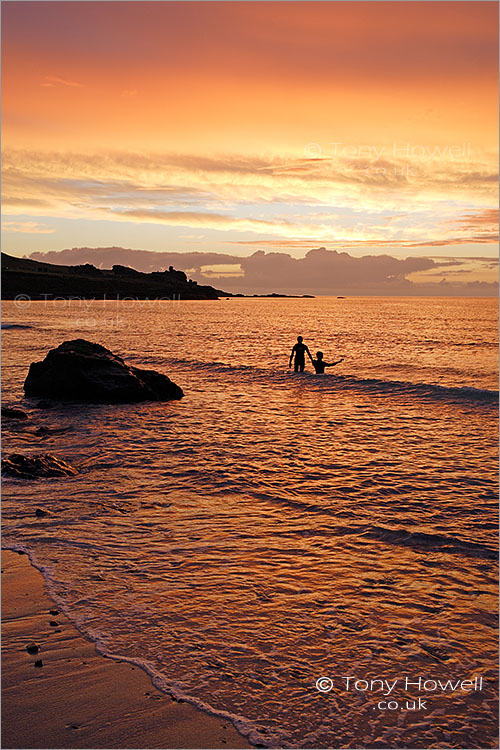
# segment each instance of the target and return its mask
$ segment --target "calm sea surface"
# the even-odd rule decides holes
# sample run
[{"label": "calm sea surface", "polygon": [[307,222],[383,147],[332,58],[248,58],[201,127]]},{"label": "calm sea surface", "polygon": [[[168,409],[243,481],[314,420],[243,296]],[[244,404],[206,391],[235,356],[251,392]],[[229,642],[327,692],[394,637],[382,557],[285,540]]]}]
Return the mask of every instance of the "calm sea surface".
[{"label": "calm sea surface", "polygon": [[[79,477],[31,482],[5,479],[3,495],[4,546],[27,550],[48,581],[50,591],[75,624],[105,652],[135,661],[148,671],[161,689],[229,718],[252,742],[271,747],[496,748],[497,559],[497,444],[498,378],[497,301],[484,299],[320,298],[316,299],[238,299],[202,302],[82,301],[3,305],[3,403],[19,405],[30,413],[30,423],[4,427],[4,452],[53,452],[82,467]],[[42,410],[23,396],[22,385],[29,366],[62,341],[81,337],[103,344],[135,365],[162,370],[186,391],[182,402],[110,406],[64,404]],[[288,354],[298,334],[329,361],[344,356],[345,361],[322,376],[288,371]],[[398,680],[390,696],[358,680]],[[456,682],[483,677],[482,690],[461,689]],[[314,685],[319,677],[331,678],[332,691],[323,694]],[[419,688],[426,681],[452,681],[445,690]],[[49,512],[44,518],[34,517],[37,506]],[[37,435],[40,425],[57,431]],[[426,707],[411,709],[420,696]]]}]

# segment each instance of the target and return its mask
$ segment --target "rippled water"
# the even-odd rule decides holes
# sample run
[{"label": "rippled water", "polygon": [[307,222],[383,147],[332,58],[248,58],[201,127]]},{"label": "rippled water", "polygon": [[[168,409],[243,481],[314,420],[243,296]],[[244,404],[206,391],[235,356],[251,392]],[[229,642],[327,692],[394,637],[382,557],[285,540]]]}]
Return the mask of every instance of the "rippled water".
[{"label": "rippled water", "polygon": [[[83,467],[79,477],[30,482],[4,480],[4,545],[26,549],[48,579],[50,590],[77,625],[105,651],[140,663],[163,689],[230,718],[252,742],[273,747],[496,747],[497,560],[497,301],[481,299],[318,299],[193,302],[80,302],[32,303],[24,308],[4,303],[3,361],[4,403],[21,403],[31,414],[30,424],[4,428],[4,452],[54,452]],[[61,405],[47,410],[35,409],[36,400],[22,399],[22,385],[30,362],[42,358],[50,347],[77,336],[100,342],[134,364],[163,370],[186,391],[182,402],[108,406]],[[300,332],[313,352],[321,347],[327,360],[344,356],[346,360],[324,376],[287,370],[289,350]],[[378,708],[382,693],[346,688],[344,678],[400,680],[393,693],[398,709]],[[403,681],[472,679],[483,676],[483,690],[421,691]],[[321,694],[314,684],[323,675],[333,680],[333,691]],[[405,699],[428,698],[425,708],[406,711]],[[34,508],[43,507],[50,515],[36,519]],[[36,435],[39,425],[60,431]]]}]

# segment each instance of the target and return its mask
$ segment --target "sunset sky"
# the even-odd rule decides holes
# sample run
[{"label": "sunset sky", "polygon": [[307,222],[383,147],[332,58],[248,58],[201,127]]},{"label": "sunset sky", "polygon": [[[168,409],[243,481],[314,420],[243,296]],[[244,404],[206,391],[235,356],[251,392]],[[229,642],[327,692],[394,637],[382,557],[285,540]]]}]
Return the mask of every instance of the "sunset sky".
[{"label": "sunset sky", "polygon": [[357,256],[387,254],[397,257],[470,258],[454,269],[466,280],[494,281],[496,272],[489,260],[498,256],[498,31],[496,2],[17,2],[2,1],[3,250],[16,255],[75,247],[119,246],[153,251],[222,253],[246,257],[257,250],[285,252],[298,259],[319,246]]}]

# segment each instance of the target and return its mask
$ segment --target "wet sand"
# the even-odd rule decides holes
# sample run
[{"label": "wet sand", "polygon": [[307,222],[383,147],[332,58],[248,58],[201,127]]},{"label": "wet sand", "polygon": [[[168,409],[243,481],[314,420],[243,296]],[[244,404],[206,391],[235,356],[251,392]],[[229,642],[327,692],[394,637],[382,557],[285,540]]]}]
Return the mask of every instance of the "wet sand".
[{"label": "wet sand", "polygon": [[[154,688],[147,674],[134,665],[101,656],[62,613],[47,594],[42,575],[30,565],[28,556],[5,550],[2,558],[2,748],[247,748],[252,746],[236,732],[231,723],[200,711],[188,703],[176,701]],[[25,648],[31,644],[38,644],[39,653],[31,654]],[[34,666],[39,659],[44,666]]]}]

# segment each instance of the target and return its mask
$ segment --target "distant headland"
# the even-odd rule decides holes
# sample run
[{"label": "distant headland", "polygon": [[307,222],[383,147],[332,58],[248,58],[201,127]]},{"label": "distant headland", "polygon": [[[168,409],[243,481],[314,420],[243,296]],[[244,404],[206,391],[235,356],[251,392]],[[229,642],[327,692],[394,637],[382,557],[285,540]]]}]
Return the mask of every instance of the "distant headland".
[{"label": "distant headland", "polygon": [[[200,285],[195,281],[187,278],[186,273],[176,270],[171,266],[166,270],[144,273],[123,265],[115,265],[110,269],[101,269],[89,263],[77,265],[57,265],[24,258],[18,258],[2,252],[1,256],[2,278],[2,299],[11,300],[23,295],[34,300],[50,300],[55,298],[118,299],[129,297],[136,299],[214,300],[232,297],[286,297],[295,295],[276,294],[254,295],[232,294],[207,285]],[[301,295],[306,298],[312,295]]]},{"label": "distant headland", "polygon": [[198,285],[196,281],[189,280],[184,272],[175,270],[171,265],[168,270],[149,273],[143,273],[128,267],[117,265],[108,270],[100,269],[88,263],[80,265],[70,266],[57,265],[15,257],[2,253],[1,259],[2,273],[2,296],[4,300],[13,299],[22,294],[34,300],[45,300],[74,297],[99,299],[132,297],[136,299],[216,299],[230,295],[213,287]]}]

